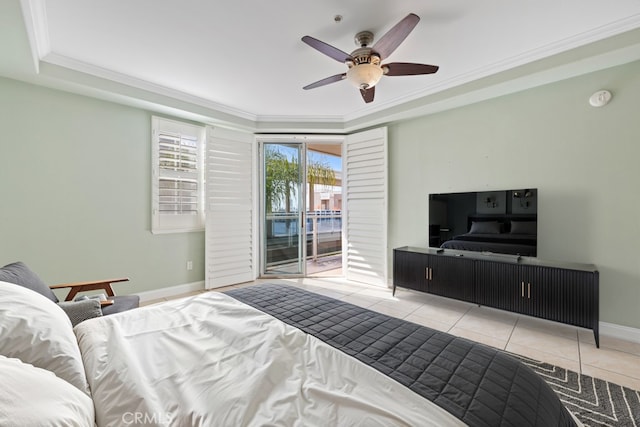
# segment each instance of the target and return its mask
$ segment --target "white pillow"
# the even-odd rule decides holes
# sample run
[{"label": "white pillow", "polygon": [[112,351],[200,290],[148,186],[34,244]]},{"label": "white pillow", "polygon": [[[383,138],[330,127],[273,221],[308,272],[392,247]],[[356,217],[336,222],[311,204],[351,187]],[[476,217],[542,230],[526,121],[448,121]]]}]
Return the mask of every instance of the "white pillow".
[{"label": "white pillow", "polygon": [[7,427],[38,426],[92,426],[95,422],[95,413],[93,403],[90,397],[65,381],[57,377],[51,372],[23,363],[17,359],[0,356],[0,372],[2,372],[2,387],[0,387],[0,425]]},{"label": "white pillow", "polygon": [[14,284],[0,281],[0,350],[0,355],[16,358],[40,368],[53,372],[59,377],[67,381],[85,393],[90,394],[79,348],[69,318],[57,304],[36,292]]}]

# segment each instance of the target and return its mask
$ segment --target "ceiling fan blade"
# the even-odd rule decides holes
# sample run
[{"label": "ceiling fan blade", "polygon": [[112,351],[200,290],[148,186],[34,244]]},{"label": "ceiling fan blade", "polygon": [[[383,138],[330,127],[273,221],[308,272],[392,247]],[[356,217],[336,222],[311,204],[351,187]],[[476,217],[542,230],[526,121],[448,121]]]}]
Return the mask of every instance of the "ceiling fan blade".
[{"label": "ceiling fan blade", "polygon": [[378,40],[374,45],[372,49],[380,55],[383,59],[389,57],[416,26],[420,19],[417,15],[411,13],[399,22]]},{"label": "ceiling fan blade", "polygon": [[390,76],[397,76],[414,75],[429,74],[436,73],[440,67],[437,66],[424,64],[408,63],[389,63],[382,66],[385,71],[385,75]]},{"label": "ceiling fan blade", "polygon": [[326,85],[343,80],[346,76],[346,73],[341,73],[343,74],[339,74],[328,77],[303,87],[304,90],[307,90],[315,88]]},{"label": "ceiling fan blade", "polygon": [[375,92],[375,86],[367,89],[360,89],[360,92],[365,103],[369,103],[373,101],[374,100]]},{"label": "ceiling fan blade", "polygon": [[347,61],[352,59],[350,55],[326,43],[309,36],[303,36],[302,41],[315,49],[339,62],[343,63]]}]

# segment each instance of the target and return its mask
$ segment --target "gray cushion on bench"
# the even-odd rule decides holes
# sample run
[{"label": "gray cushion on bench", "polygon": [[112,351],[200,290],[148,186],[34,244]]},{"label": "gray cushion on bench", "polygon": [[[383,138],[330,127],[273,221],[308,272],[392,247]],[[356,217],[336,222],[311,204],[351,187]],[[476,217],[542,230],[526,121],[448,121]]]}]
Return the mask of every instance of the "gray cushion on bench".
[{"label": "gray cushion on bench", "polygon": [[96,299],[86,299],[88,300],[76,301],[61,302],[57,304],[66,312],[73,326],[75,326],[85,320],[96,317],[102,316],[102,313],[100,301]]},{"label": "gray cushion on bench", "polygon": [[109,299],[115,300],[113,304],[102,307],[102,315],[108,315],[129,310],[139,307],[139,296],[135,295],[124,295],[122,296],[109,297]]}]

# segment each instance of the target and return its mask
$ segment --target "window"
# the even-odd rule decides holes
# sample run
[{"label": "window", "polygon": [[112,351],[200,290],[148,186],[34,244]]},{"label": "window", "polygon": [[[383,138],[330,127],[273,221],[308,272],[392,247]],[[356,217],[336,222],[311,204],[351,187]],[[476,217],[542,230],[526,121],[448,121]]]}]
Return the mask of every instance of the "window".
[{"label": "window", "polygon": [[152,117],[152,233],[159,233],[199,231],[204,229],[203,175],[203,154],[205,129],[202,127],[157,117]]}]

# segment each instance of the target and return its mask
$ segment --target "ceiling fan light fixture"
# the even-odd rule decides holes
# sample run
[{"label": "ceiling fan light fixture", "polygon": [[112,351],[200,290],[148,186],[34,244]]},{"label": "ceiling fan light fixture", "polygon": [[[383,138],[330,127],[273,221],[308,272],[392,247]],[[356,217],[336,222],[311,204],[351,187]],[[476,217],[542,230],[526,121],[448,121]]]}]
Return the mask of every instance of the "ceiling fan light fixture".
[{"label": "ceiling fan light fixture", "polygon": [[404,62],[381,64],[382,60],[388,58],[405,39],[418,23],[420,19],[416,14],[410,13],[389,30],[372,46],[374,35],[369,31],[362,31],[357,33],[354,40],[358,48],[349,54],[337,48],[310,36],[303,36],[301,40],[321,53],[348,66],[346,73],[336,74],[302,87],[306,90],[316,88],[344,80],[347,80],[358,89],[365,103],[373,102],[375,95],[375,87],[380,80],[382,76],[410,76],[437,73],[439,66]]},{"label": "ceiling fan light fixture", "polygon": [[361,64],[355,65],[348,70],[346,74],[347,80],[353,85],[359,89],[368,89],[376,85],[383,75],[383,69],[378,65],[367,63],[363,63]]}]

